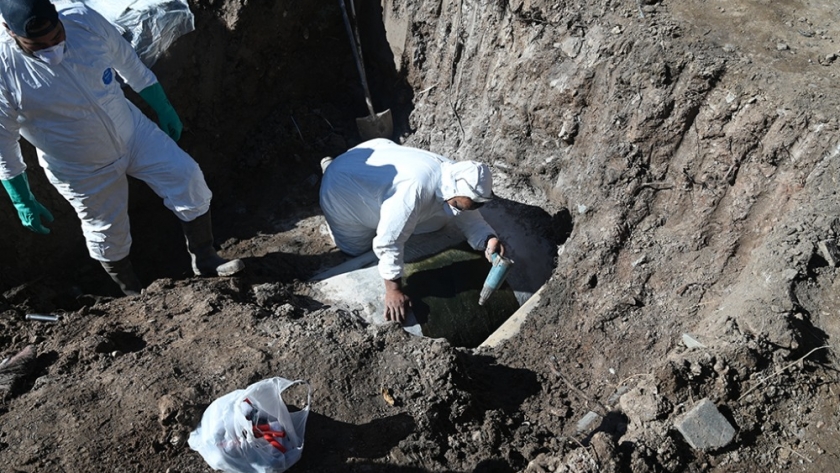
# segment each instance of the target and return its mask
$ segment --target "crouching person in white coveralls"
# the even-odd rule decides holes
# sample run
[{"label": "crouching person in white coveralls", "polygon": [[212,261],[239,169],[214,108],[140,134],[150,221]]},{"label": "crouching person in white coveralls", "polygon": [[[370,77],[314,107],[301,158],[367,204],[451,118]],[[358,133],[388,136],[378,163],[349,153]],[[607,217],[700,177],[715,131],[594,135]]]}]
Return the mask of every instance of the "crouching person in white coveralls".
[{"label": "crouching person in white coveralls", "polygon": [[385,286],[385,319],[403,322],[411,302],[403,292],[401,282],[404,266],[404,246],[410,235],[437,231],[453,219],[473,249],[484,250],[489,261],[494,253],[504,254],[504,249],[495,232],[476,209],[493,198],[491,172],[487,165],[472,161],[457,162],[427,151],[399,145],[387,139],[375,139],[360,144],[334,159],[326,158],[322,163],[324,174],[320,191],[320,204],[334,240],[339,249],[351,255],[359,255],[372,249],[378,259],[378,269]]},{"label": "crouching person in white coveralls", "polygon": [[[25,228],[44,235],[50,231],[42,223],[54,220],[50,212],[34,198],[29,186],[19,144],[20,135],[36,147],[39,161],[49,181],[72,206],[80,219],[90,256],[99,262],[127,296],[142,290],[129,259],[131,240],[128,215],[128,175],[146,182],[182,223],[196,276],[230,276],[245,267],[240,260],[225,261],[214,250],[210,213],[211,192],[197,163],[176,144],[183,126],[154,74],[140,60],[130,44],[99,14],[78,3],[62,4],[60,11],[48,0],[0,0],[4,28],[0,33],[0,176]],[[117,80],[117,74],[149,104],[158,116],[159,128],[126,99]]]}]

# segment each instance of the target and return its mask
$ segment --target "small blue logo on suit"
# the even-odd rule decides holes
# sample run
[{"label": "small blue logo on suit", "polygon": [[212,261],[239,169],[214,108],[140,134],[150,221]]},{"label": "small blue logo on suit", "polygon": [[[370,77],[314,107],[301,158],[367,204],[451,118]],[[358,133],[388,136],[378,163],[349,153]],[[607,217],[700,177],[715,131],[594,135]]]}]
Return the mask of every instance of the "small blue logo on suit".
[{"label": "small blue logo on suit", "polygon": [[109,85],[113,80],[113,73],[111,68],[107,68],[103,73],[102,80],[105,85]]}]

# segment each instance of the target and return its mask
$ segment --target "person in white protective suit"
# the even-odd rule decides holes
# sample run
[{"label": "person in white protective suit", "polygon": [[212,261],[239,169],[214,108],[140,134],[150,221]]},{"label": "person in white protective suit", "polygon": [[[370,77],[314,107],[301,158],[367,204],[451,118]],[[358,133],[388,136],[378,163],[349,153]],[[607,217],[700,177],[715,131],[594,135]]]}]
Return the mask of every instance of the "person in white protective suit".
[{"label": "person in white protective suit", "polygon": [[399,145],[387,139],[375,139],[360,144],[334,159],[327,158],[321,163],[324,171],[320,192],[320,204],[334,240],[339,249],[351,255],[358,255],[372,249],[378,259],[378,269],[385,285],[385,319],[403,322],[411,302],[402,290],[405,243],[411,235],[431,232],[442,229],[452,218],[473,249],[484,250],[489,261],[494,253],[504,254],[504,247],[495,232],[476,209],[493,198],[491,173],[488,166],[474,161],[456,162],[435,153]]},{"label": "person in white protective suit", "polygon": [[[245,267],[240,260],[225,261],[214,250],[210,212],[211,192],[197,163],[176,144],[183,126],[154,74],[143,65],[129,43],[99,14],[80,3],[63,4],[59,11],[49,0],[0,0],[0,11],[4,28],[0,35],[0,178],[25,227],[42,235],[50,232],[42,223],[54,220],[50,212],[34,198],[29,186],[19,144],[20,135],[37,148],[38,161],[50,182],[73,207],[81,222],[90,257],[98,261],[126,295],[137,294],[142,289],[129,260],[131,240],[127,210],[129,175],[146,182],[181,221],[196,276],[232,275]],[[157,115],[160,128],[148,119],[123,94],[117,74],[148,103]]]}]

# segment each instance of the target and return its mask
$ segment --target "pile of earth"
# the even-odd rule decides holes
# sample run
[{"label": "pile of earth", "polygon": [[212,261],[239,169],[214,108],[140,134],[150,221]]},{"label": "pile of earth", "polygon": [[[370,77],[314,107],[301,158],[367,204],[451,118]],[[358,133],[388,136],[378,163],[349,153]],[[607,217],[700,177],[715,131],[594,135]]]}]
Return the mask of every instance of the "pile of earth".
[{"label": "pile of earth", "polygon": [[[291,471],[492,472],[833,471],[840,442],[834,335],[840,335],[837,240],[840,229],[838,110],[840,10],[829,3],[725,1],[550,2],[546,0],[356,2],[375,109],[394,111],[397,141],[461,159],[477,159],[492,165],[499,199],[533,208],[521,218],[557,244],[556,268],[518,334],[494,348],[460,348],[444,340],[410,336],[396,324],[368,326],[352,310],[319,300],[307,280],[347,259],[331,245],[318,205],[319,161],[360,142],[354,119],[368,114],[337,3],[282,1],[191,0],[197,30],[179,39],[155,69],[187,127],[180,145],[200,162],[214,195],[213,214],[219,253],[244,259],[248,269],[236,278],[193,279],[178,222],[143,184],[131,183],[132,255],[146,289],[140,296],[121,297],[98,265],[86,256],[76,216],[47,183],[28,146],[24,149],[35,194],[57,215],[50,236],[40,237],[20,228],[11,205],[0,206],[5,231],[0,236],[0,360],[32,346],[36,354],[26,374],[5,391],[0,410],[0,460],[9,472],[133,471],[204,472],[210,469],[185,443],[208,404],[224,394],[272,376],[308,380],[313,392],[303,457]],[[696,448],[678,426],[706,400],[734,434],[713,446]],[[60,314],[58,324],[25,320],[26,313]]]}]

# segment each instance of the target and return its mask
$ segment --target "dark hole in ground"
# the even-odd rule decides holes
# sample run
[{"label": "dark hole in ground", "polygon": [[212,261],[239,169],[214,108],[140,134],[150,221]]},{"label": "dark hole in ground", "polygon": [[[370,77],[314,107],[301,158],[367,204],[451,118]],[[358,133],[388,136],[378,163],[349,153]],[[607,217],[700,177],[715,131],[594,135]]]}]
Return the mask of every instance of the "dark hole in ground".
[{"label": "dark hole in ground", "polygon": [[114,351],[119,351],[125,353],[137,352],[145,348],[146,343],[141,337],[129,332],[118,331],[109,334],[97,343],[95,350],[98,353],[108,353]]},{"label": "dark hole in ground", "polygon": [[412,308],[425,336],[448,339],[454,346],[467,347],[477,347],[519,308],[518,303],[507,282],[493,293],[482,307],[478,305],[479,295],[491,266],[483,256],[470,249],[466,242],[434,256],[406,265],[405,291],[413,301]]}]

